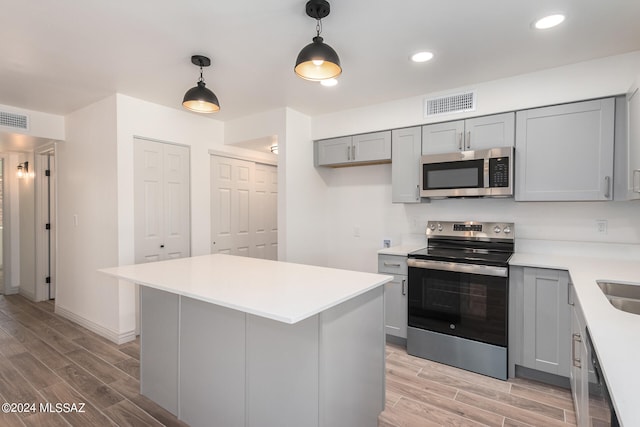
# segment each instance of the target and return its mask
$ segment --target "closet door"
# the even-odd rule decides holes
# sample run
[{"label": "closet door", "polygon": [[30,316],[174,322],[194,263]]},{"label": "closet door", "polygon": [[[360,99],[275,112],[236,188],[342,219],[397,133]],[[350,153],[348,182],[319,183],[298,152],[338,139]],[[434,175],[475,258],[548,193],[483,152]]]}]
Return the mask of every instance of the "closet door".
[{"label": "closet door", "polygon": [[212,253],[224,253],[234,255],[250,256],[250,200],[254,177],[254,162],[218,156],[211,156],[212,191],[211,204],[212,226]]},{"label": "closet door", "polygon": [[252,240],[250,253],[250,257],[277,260],[277,167],[263,164],[255,164],[255,182],[252,194],[251,222]]},{"label": "closet door", "polygon": [[189,148],[182,146],[134,138],[134,226],[135,262],[139,263],[156,261],[174,258],[186,257],[190,255],[190,217]]}]

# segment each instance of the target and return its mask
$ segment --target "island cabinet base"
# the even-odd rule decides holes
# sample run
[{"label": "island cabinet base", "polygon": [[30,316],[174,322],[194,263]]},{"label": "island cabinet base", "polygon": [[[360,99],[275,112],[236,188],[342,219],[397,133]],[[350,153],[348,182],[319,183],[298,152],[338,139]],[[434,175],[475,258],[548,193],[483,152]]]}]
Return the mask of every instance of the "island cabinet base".
[{"label": "island cabinet base", "polygon": [[379,413],[384,410],[385,364],[384,308],[383,285],[295,324],[280,322],[148,287],[141,286],[141,392],[191,426],[305,427],[376,426]]}]

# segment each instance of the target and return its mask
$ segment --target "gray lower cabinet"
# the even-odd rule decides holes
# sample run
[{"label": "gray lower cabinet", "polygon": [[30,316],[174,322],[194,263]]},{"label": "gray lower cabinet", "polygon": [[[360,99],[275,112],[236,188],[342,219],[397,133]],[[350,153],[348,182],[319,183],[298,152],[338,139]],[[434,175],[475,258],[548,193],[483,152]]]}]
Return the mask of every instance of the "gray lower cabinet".
[{"label": "gray lower cabinet", "polygon": [[567,271],[524,267],[510,267],[509,364],[510,377],[515,376],[516,365],[533,370],[567,378],[570,374],[570,341],[571,307],[569,303],[569,275]]},{"label": "gray lower cabinet", "polygon": [[615,102],[614,98],[601,99],[519,111],[516,114],[516,184],[515,199],[519,201],[588,201],[609,200],[613,198],[614,130]]},{"label": "gray lower cabinet", "polygon": [[422,142],[422,134],[421,127],[411,127],[413,128],[396,129],[392,131],[392,203],[421,203],[420,190],[419,173]]},{"label": "gray lower cabinet", "polygon": [[398,255],[386,255],[380,254],[378,257],[378,272],[385,274],[393,274],[394,280],[385,284],[385,330],[387,335],[406,340],[407,336],[408,310],[408,304],[407,257]]},{"label": "gray lower cabinet", "polygon": [[346,166],[364,164],[387,163],[391,161],[391,131],[382,131],[328,139],[315,141],[315,166]]},{"label": "gray lower cabinet", "polygon": [[574,306],[571,312],[571,356],[570,383],[578,427],[589,427],[589,375],[588,368],[589,364],[588,351],[586,343],[586,330],[585,321],[579,303],[574,296]]}]

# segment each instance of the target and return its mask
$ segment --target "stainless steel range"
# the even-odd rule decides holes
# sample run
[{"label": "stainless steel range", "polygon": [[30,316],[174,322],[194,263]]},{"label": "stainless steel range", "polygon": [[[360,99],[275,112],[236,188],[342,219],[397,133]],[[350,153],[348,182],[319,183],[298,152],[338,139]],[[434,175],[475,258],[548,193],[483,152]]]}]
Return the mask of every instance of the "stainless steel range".
[{"label": "stainless steel range", "polygon": [[508,261],[514,251],[514,223],[499,223],[430,221],[427,225],[427,248],[408,254],[408,319],[407,352],[413,355],[501,379],[507,380],[508,294]]}]

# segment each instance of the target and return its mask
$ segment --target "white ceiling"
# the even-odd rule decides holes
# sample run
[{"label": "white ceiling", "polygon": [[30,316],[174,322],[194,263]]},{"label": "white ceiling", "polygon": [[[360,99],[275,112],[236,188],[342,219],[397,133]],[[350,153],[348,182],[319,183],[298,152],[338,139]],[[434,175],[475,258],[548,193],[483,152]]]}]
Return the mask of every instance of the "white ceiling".
[{"label": "white ceiling", "polygon": [[[227,120],[275,108],[288,106],[310,116],[433,92],[522,73],[640,49],[640,0],[411,0],[332,0],[330,15],[323,20],[323,38],[339,53],[344,71],[337,86],[329,89],[296,77],[293,68],[297,53],[315,35],[315,21],[304,14],[305,0],[247,0],[243,1],[165,0],[55,0],[3,0],[0,15],[0,104],[63,115],[117,92],[179,109],[185,91],[196,84],[199,69],[190,63],[191,54],[203,54],[212,57],[212,67],[205,69],[204,79],[220,100],[222,109],[211,118]],[[530,29],[533,19],[558,11],[566,13],[567,19],[562,26],[542,32]],[[435,60],[422,64],[409,63],[408,55],[423,48],[435,52]]]}]

